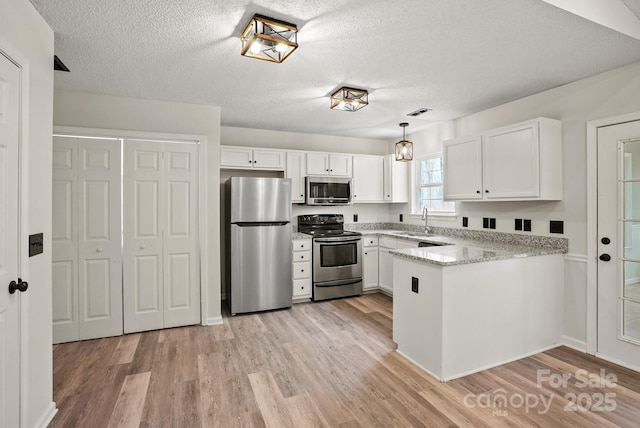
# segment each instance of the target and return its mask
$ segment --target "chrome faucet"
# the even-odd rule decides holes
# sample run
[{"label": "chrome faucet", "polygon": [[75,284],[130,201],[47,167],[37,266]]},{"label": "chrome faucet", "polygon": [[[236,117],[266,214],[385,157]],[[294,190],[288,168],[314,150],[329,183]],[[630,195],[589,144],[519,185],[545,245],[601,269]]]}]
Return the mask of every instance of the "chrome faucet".
[{"label": "chrome faucet", "polygon": [[428,234],[430,233],[431,229],[432,228],[428,226],[428,210],[426,206],[423,209],[422,218],[425,222],[425,233]]}]

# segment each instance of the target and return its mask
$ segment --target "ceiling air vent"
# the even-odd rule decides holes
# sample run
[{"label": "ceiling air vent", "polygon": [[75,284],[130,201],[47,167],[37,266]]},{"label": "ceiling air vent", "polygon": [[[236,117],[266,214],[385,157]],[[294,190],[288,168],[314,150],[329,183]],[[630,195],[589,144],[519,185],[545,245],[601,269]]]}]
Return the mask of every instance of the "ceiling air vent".
[{"label": "ceiling air vent", "polygon": [[57,56],[58,55],[54,55],[54,69],[55,71],[59,71],[70,72],[70,71],[65,65]]},{"label": "ceiling air vent", "polygon": [[420,109],[419,109],[407,114],[407,116],[410,116],[415,117],[423,114],[427,112],[433,110],[429,108],[422,108]]}]

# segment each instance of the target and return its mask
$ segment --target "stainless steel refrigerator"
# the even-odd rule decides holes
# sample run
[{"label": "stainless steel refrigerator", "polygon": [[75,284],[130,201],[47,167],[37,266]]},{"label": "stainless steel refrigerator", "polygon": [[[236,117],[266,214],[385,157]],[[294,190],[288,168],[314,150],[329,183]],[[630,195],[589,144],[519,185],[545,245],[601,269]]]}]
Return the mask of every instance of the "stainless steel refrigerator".
[{"label": "stainless steel refrigerator", "polygon": [[292,282],[291,199],[291,180],[278,178],[242,177],[231,177],[225,184],[227,219],[226,247],[227,273],[227,284],[226,293],[231,313],[235,314],[291,307],[293,288]]}]

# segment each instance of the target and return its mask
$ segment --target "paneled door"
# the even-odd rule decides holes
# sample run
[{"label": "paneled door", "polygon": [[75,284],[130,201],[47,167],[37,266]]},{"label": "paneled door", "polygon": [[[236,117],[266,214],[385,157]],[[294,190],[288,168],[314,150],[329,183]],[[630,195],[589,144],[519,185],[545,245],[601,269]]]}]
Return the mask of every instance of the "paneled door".
[{"label": "paneled door", "polygon": [[599,128],[597,144],[598,154],[598,327],[597,353],[608,359],[639,370],[640,366],[640,120]]},{"label": "paneled door", "polygon": [[126,333],[193,324],[200,322],[200,296],[198,220],[198,167],[199,161],[197,145],[188,143],[172,143],[125,139],[124,172],[124,240],[123,256],[124,300],[124,329]]},{"label": "paneled door", "polygon": [[20,73],[19,68],[0,53],[0,288],[0,427],[18,427],[20,406],[19,398],[20,384],[20,337],[19,308],[20,292],[10,293],[9,286],[12,281],[16,281],[19,273],[19,244],[18,240],[19,222],[19,143],[19,103]]},{"label": "paneled door", "polygon": [[54,137],[53,152],[53,211],[52,238],[53,334],[55,343],[119,335],[123,333],[122,310],[121,204],[121,145],[119,140],[61,137]]}]

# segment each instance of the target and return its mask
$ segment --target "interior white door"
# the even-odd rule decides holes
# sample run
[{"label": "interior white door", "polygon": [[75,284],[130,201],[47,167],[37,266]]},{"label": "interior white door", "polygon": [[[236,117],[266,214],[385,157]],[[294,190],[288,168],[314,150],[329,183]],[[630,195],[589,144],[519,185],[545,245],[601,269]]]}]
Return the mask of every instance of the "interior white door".
[{"label": "interior white door", "polygon": [[19,146],[19,103],[20,73],[18,67],[0,53],[0,287],[0,360],[0,427],[19,427],[20,357],[20,337],[19,308],[20,292],[10,293],[8,289],[10,283],[17,280],[19,272],[18,260],[19,248],[18,236],[19,226]]},{"label": "interior white door", "polygon": [[77,138],[55,136],[53,140],[52,231],[52,280],[53,342],[58,343],[79,340],[78,303],[78,250],[77,213],[78,209],[77,186]]},{"label": "interior white door", "polygon": [[162,180],[162,163],[163,147],[162,143],[136,140],[124,140],[124,183],[123,187],[124,193],[123,203],[126,213],[124,217],[123,258],[124,332],[128,333],[162,328],[164,302],[162,261],[163,257],[162,241],[164,218],[162,206],[163,185]]},{"label": "interior white door", "polygon": [[200,294],[198,230],[199,195],[198,182],[198,145],[185,143],[164,143],[163,205],[165,210],[164,220],[163,253],[164,315],[164,328],[198,323],[200,319]]},{"label": "interior white door", "polygon": [[79,286],[78,295],[79,339],[85,339],[118,335],[123,333],[122,314],[122,267],[121,244],[121,145],[118,141],[78,138],[78,203],[79,207],[78,226],[78,250]]},{"label": "interior white door", "polygon": [[598,337],[597,352],[604,357],[636,369],[640,366],[640,120],[612,126],[604,127],[598,129],[598,284]]}]

